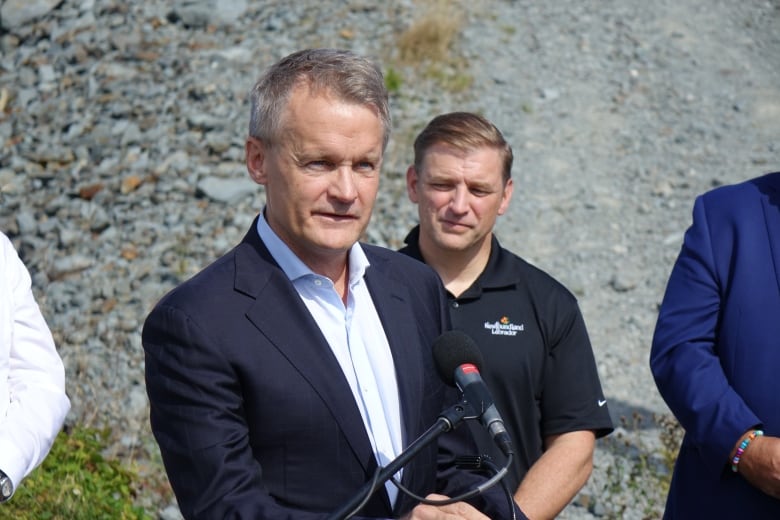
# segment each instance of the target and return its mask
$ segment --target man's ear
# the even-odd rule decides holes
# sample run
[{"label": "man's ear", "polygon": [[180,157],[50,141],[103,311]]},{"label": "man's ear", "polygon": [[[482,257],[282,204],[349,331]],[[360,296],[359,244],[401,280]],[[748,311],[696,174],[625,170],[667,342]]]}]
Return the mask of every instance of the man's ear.
[{"label": "man's ear", "polygon": [[407,190],[408,196],[412,203],[418,203],[418,195],[419,177],[414,165],[411,165],[407,170],[406,176]]},{"label": "man's ear", "polygon": [[503,215],[506,211],[508,207],[512,197],[514,184],[513,179],[509,178],[506,183],[503,190],[502,199],[500,206],[497,213],[499,215]]},{"label": "man's ear", "polygon": [[251,136],[246,138],[245,149],[246,166],[251,178],[258,184],[265,185],[267,180],[264,163],[266,156],[266,145],[259,139]]}]

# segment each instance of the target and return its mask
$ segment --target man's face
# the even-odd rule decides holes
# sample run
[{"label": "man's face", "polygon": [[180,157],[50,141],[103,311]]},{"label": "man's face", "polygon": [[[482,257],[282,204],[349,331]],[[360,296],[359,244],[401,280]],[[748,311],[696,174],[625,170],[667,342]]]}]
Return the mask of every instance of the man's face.
[{"label": "man's face", "polygon": [[344,254],[359,238],[368,224],[377,193],[383,152],[383,126],[377,114],[367,107],[339,100],[325,92],[312,95],[307,85],[300,85],[293,92],[283,113],[278,143],[266,143],[250,137],[247,142],[247,167],[253,179],[266,187],[266,218],[270,226],[301,260],[314,270],[335,260],[344,261]]},{"label": "man's face", "polygon": [[502,174],[502,163],[499,151],[491,147],[483,147],[465,152],[444,144],[437,144],[428,149],[422,164],[422,171],[418,172],[412,165],[407,172],[407,189],[411,201],[418,204],[421,244],[442,252],[459,252],[480,249],[490,238],[497,216],[504,213],[510,201],[513,187],[511,178],[504,184]]}]

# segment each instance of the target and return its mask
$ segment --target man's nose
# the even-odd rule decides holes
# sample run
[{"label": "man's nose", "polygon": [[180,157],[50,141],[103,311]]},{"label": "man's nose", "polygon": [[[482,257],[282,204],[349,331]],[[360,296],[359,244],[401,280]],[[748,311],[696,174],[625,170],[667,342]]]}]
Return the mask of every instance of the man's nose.
[{"label": "man's nose", "polygon": [[355,174],[349,166],[341,166],[335,170],[335,177],[331,185],[330,194],[340,200],[347,201],[353,201],[357,196],[357,185],[355,179]]},{"label": "man's nose", "polygon": [[468,210],[468,191],[466,187],[462,186],[457,186],[453,192],[452,198],[450,202],[450,208],[453,212],[461,214],[462,213],[466,213]]}]

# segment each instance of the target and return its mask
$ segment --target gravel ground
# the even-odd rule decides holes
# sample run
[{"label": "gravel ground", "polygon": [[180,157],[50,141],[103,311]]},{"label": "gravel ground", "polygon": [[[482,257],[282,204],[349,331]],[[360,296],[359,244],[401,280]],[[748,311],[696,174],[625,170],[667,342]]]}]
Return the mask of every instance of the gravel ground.
[{"label": "gravel ground", "polygon": [[403,177],[415,133],[435,114],[455,110],[481,111],[502,129],[515,150],[516,197],[497,230],[503,244],[563,281],[580,299],[618,431],[598,445],[593,478],[561,518],[656,518],[664,499],[654,480],[664,474],[661,414],[667,413],[646,366],[652,329],[668,273],[678,251],[695,195],[712,187],[780,169],[780,3],[776,0],[555,0],[454,1],[278,1],[208,0],[123,2],[112,0],[0,0],[0,228],[11,236],[34,276],[34,287],[65,362],[73,408],[67,423],[114,427],[112,453],[136,465],[147,478],[138,489],[139,502],[168,519],[179,516],[160,476],[159,454],[148,429],[140,332],[144,317],[160,296],[238,242],[263,202],[263,192],[249,181],[242,163],[248,109],[246,93],[265,66],[300,47],[338,46],[375,57],[397,85],[393,92],[394,133],[385,162],[383,186],[367,240],[396,248],[415,221],[415,210],[406,198]]}]

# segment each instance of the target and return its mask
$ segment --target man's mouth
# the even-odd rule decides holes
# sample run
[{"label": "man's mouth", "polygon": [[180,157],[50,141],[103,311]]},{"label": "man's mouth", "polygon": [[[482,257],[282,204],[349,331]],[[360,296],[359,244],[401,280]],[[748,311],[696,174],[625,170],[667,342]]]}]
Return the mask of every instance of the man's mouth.
[{"label": "man's mouth", "polygon": [[351,214],[329,213],[325,212],[320,212],[315,214],[315,215],[325,219],[330,220],[337,222],[342,222],[358,220],[359,218],[357,215]]},{"label": "man's mouth", "polygon": [[440,221],[444,227],[456,229],[469,229],[472,227],[467,224],[460,221],[454,221],[445,219]]}]

